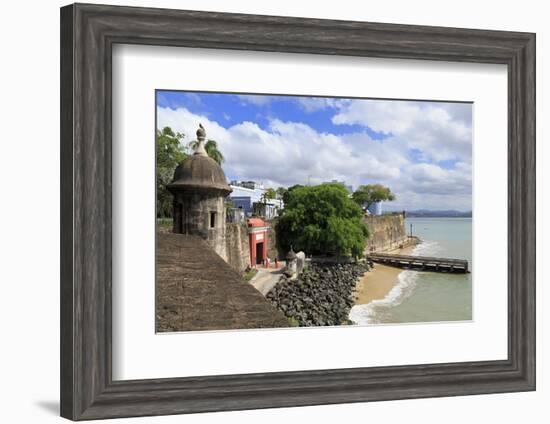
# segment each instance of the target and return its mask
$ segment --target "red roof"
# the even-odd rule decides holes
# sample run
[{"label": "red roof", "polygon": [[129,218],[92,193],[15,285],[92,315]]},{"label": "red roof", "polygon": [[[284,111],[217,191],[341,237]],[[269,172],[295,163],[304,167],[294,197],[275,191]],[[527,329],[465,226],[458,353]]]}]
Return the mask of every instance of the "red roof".
[{"label": "red roof", "polygon": [[251,227],[263,227],[266,225],[264,221],[260,218],[249,218],[248,221],[248,226]]}]

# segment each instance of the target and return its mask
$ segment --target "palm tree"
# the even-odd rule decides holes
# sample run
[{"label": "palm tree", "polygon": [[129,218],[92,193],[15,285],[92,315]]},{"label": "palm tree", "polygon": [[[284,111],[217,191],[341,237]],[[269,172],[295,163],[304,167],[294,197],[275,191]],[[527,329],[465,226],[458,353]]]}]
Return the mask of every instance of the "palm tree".
[{"label": "palm tree", "polygon": [[[225,158],[218,148],[216,141],[209,139],[204,146],[208,156],[214,160],[220,165],[224,162]],[[197,149],[198,144],[198,140],[194,140],[189,143],[189,147],[193,150]]]}]

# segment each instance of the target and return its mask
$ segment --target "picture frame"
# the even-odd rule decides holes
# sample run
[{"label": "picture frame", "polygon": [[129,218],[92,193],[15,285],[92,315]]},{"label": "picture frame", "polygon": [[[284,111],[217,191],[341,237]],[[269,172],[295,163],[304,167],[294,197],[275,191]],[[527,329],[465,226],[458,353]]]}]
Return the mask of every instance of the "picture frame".
[{"label": "picture frame", "polygon": [[[80,4],[61,7],[61,170],[61,233],[61,311],[61,415],[67,419],[78,420],[299,406],[524,391],[535,391],[535,34],[526,33],[266,16]],[[508,360],[503,360],[300,371],[212,376],[112,381],[112,148],[111,144],[112,116],[112,46],[118,43],[152,45],[404,59],[503,64],[508,67]]]}]

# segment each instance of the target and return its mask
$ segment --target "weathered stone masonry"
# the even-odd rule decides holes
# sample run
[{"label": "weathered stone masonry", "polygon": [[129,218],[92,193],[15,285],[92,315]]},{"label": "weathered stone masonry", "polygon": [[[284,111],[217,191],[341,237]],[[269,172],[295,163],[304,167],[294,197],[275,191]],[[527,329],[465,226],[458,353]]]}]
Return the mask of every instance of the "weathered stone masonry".
[{"label": "weathered stone masonry", "polygon": [[241,276],[210,248],[206,241],[199,236],[163,233],[157,235],[156,272],[156,328],[158,332],[201,330],[209,330],[288,327],[289,323],[283,314],[271,305],[253,286],[242,281]]},{"label": "weathered stone masonry", "polygon": [[226,220],[225,199],[232,190],[227,183],[224,172],[218,164],[206,154],[203,144],[206,134],[202,128],[197,131],[199,144],[195,153],[178,166],[175,171],[173,182],[167,185],[167,189],[174,195],[173,232],[178,234],[197,235],[207,240],[212,249],[223,258],[227,260],[227,254],[225,240]]},{"label": "weathered stone masonry", "polygon": [[227,223],[225,233],[225,243],[227,255],[226,262],[235,270],[240,273],[244,271],[250,264],[250,256],[249,243],[248,228],[246,222],[241,223]]},{"label": "weathered stone masonry", "polygon": [[367,241],[366,253],[374,251],[382,251],[396,248],[408,242],[408,239],[405,226],[405,215],[402,213],[391,214],[378,216],[365,216],[365,222],[369,230],[370,235]]}]

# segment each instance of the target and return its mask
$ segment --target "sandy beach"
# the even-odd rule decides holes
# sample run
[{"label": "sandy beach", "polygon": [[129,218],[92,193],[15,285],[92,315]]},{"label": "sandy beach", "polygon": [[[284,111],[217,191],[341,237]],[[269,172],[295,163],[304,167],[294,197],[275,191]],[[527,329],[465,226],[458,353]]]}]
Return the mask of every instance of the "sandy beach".
[{"label": "sandy beach", "polygon": [[[374,300],[383,299],[391,290],[397,282],[398,274],[404,270],[398,268],[379,264],[375,264],[372,270],[364,274],[358,283],[357,283],[355,291],[356,305],[367,304]],[[415,246],[409,246],[402,249],[397,249],[386,252],[406,255],[411,254],[411,253]]]}]

